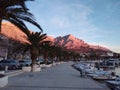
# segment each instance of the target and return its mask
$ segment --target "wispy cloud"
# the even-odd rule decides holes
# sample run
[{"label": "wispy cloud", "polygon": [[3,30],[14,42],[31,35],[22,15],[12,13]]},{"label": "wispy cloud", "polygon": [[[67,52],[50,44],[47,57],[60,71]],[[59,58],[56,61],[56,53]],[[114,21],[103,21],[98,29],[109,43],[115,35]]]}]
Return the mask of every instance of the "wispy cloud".
[{"label": "wispy cloud", "polygon": [[88,7],[79,3],[80,4],[73,3],[71,4],[62,4],[62,6],[58,5],[53,6],[56,8],[53,8],[51,7],[52,10],[51,11],[49,14],[51,17],[50,17],[48,21],[47,19],[47,25],[48,23],[51,27],[59,29],[63,28],[71,30],[78,31],[78,29],[80,33],[85,33],[89,31],[89,33],[93,33],[91,32],[94,31],[96,28],[92,22],[89,18],[89,16],[92,12],[92,10]]},{"label": "wispy cloud", "polygon": [[52,19],[51,17],[50,24],[51,25],[54,27],[56,27],[60,29],[62,28],[66,28],[70,27],[70,23],[68,19],[64,17],[58,17],[54,16]]}]

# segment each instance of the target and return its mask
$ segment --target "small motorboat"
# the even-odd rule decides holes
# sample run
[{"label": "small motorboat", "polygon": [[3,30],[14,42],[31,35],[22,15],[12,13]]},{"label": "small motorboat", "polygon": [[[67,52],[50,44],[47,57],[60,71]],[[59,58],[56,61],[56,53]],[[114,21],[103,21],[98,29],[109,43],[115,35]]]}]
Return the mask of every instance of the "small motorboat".
[{"label": "small motorboat", "polygon": [[115,80],[116,78],[116,76],[96,76],[92,77],[94,80],[100,81],[111,80]]},{"label": "small motorboat", "polygon": [[113,90],[120,90],[120,80],[115,80],[111,81],[106,81],[108,87]]},{"label": "small motorboat", "polygon": [[103,76],[107,76],[111,74],[112,73],[108,71],[98,70],[96,71],[92,72],[94,73],[88,74],[87,73],[88,76],[93,77]]},{"label": "small motorboat", "polygon": [[114,80],[118,77],[114,74],[114,72],[109,71],[111,72],[107,71],[96,71],[95,73],[91,74],[86,74],[89,76],[93,79],[98,81],[103,82],[107,80]]}]

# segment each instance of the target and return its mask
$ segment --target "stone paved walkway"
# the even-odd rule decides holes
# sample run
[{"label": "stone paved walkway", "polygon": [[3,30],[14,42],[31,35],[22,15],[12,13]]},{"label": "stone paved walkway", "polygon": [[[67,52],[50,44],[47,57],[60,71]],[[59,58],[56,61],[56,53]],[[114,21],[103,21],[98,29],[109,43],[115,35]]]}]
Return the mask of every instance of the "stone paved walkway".
[{"label": "stone paved walkway", "polygon": [[98,83],[89,78],[81,78],[78,71],[77,71],[71,67],[72,62],[67,62],[69,63],[65,63],[53,66],[49,68],[43,69],[42,71],[38,72],[31,73],[33,72],[26,73],[22,73],[22,74],[10,77],[9,78],[9,83],[6,87],[2,88],[0,88],[0,90],[108,90],[108,89],[104,87],[104,88]]}]

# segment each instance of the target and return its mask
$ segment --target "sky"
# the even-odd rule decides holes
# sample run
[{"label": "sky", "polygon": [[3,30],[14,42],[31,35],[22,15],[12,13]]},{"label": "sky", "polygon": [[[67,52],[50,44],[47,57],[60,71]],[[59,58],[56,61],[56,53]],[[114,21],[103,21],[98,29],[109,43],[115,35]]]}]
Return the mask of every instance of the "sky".
[{"label": "sky", "polygon": [[[36,19],[36,20],[41,26],[43,30],[44,33],[47,33],[47,35],[55,37],[60,36],[71,34],[80,39],[81,39],[90,44],[103,46],[115,52],[116,52],[120,53],[120,0],[34,0],[36,1],[28,2],[27,1],[27,6],[30,10],[31,14],[32,12]],[[27,24],[31,30],[35,31],[39,31],[40,30],[31,25]]]}]

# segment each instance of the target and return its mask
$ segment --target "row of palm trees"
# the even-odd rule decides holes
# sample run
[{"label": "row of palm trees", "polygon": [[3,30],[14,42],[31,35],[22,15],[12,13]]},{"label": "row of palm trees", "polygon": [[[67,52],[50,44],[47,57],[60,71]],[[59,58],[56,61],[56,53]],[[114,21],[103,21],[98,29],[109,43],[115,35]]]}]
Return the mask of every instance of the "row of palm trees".
[{"label": "row of palm trees", "polygon": [[71,52],[66,50],[61,47],[51,44],[51,42],[50,41],[46,41],[45,38],[46,38],[46,34],[42,34],[37,32],[33,33],[28,37],[30,38],[27,38],[29,42],[23,43],[19,43],[14,47],[12,48],[14,49],[13,52],[15,51],[16,52],[12,54],[17,54],[19,53],[23,55],[27,54],[28,55],[30,54],[31,55],[32,65],[32,71],[34,71],[34,67],[36,64],[36,60],[39,59],[37,58],[42,56],[44,58],[46,66],[49,59],[50,61],[51,59],[53,65],[55,61],[61,62],[62,61],[67,61],[72,60],[76,61],[80,59],[82,57],[77,53]]}]

